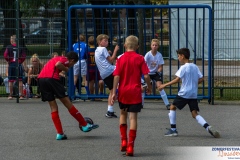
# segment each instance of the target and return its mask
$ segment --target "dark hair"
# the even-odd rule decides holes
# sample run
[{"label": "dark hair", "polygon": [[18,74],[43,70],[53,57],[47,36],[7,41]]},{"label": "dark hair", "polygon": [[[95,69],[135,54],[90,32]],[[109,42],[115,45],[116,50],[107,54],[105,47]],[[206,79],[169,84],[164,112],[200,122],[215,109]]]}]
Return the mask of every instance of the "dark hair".
[{"label": "dark hair", "polygon": [[73,51],[68,52],[65,56],[70,60],[72,59],[76,62],[77,62],[79,58],[77,53]]},{"label": "dark hair", "polygon": [[183,56],[187,59],[191,58],[190,57],[190,52],[188,48],[181,48],[177,50],[176,49],[177,54],[185,55]]}]

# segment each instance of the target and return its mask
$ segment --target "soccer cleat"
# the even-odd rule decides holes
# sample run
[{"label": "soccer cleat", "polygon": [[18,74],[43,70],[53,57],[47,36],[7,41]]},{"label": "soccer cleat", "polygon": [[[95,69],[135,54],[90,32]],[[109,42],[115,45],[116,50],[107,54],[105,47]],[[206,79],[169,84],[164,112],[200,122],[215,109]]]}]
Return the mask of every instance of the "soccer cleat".
[{"label": "soccer cleat", "polygon": [[117,118],[117,115],[114,114],[114,112],[109,112],[109,111],[104,115],[108,118]]},{"label": "soccer cleat", "polygon": [[21,100],[25,100],[26,99],[25,96],[22,95],[18,98]]},{"label": "soccer cleat", "polygon": [[86,126],[82,126],[82,131],[84,132],[88,132],[92,130],[93,129],[95,129],[99,127],[99,125],[95,124],[90,124],[88,122]]},{"label": "soccer cleat", "polygon": [[208,127],[208,131],[213,137],[218,138],[220,138],[220,135],[218,131],[216,130],[211,126]]},{"label": "soccer cleat", "polygon": [[8,100],[12,100],[14,98],[12,96],[8,96]]},{"label": "soccer cleat", "polygon": [[132,145],[128,145],[126,153],[126,156],[133,156],[134,154],[134,146]]},{"label": "soccer cleat", "polygon": [[168,129],[168,132],[164,134],[166,135],[164,136],[178,136],[178,131],[176,130]]},{"label": "soccer cleat", "polygon": [[170,104],[169,104],[167,105],[166,106],[167,110],[170,110]]},{"label": "soccer cleat", "polygon": [[127,139],[123,139],[125,140],[122,140],[120,150],[121,151],[123,152],[127,150]]},{"label": "soccer cleat", "polygon": [[57,134],[56,139],[57,140],[66,140],[67,138],[68,137],[64,134]]}]

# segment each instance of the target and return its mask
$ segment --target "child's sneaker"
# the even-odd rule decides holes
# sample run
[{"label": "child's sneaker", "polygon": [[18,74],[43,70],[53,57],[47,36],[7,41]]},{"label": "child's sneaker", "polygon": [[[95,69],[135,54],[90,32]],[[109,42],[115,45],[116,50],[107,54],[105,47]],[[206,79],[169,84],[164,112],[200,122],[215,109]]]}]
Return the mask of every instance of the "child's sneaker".
[{"label": "child's sneaker", "polygon": [[168,132],[164,134],[166,135],[164,136],[178,136],[178,131],[176,130],[168,129]]},{"label": "child's sneaker", "polygon": [[208,127],[208,131],[213,137],[218,138],[220,138],[220,135],[218,131],[216,130],[211,126]]},{"label": "child's sneaker", "polygon": [[95,124],[89,124],[89,122],[86,126],[82,126],[82,131],[84,132],[88,132],[92,130],[93,129],[95,129],[99,127],[99,125]]},{"label": "child's sneaker", "polygon": [[67,138],[68,137],[64,134],[57,134],[56,139],[57,140],[66,140]]},{"label": "child's sneaker", "polygon": [[26,99],[25,96],[22,95],[18,98],[21,100],[25,100]]},{"label": "child's sneaker", "polygon": [[13,98],[10,94],[8,97],[8,100],[12,100]]},{"label": "child's sneaker", "polygon": [[117,115],[114,114],[114,112],[109,112],[109,111],[104,115],[108,118],[117,118]]}]

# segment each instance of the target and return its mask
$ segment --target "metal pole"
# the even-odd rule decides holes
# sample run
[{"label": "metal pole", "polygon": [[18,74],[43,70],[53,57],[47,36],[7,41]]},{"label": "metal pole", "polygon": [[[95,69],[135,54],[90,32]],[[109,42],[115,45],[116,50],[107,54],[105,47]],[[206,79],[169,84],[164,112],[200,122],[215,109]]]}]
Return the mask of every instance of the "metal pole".
[{"label": "metal pole", "polygon": [[19,6],[19,2],[20,1],[16,0],[16,10],[15,8],[16,16],[16,74],[17,78],[16,76],[17,91],[17,97],[16,102],[19,103],[19,11],[20,13]]},{"label": "metal pole", "polygon": [[212,61],[211,59],[212,65],[211,70],[212,74],[211,85],[212,83],[211,87],[212,85],[211,90],[211,104],[214,105],[214,20],[215,22],[214,15],[215,10],[214,8],[215,0],[212,0],[212,32],[211,30],[212,34]]}]

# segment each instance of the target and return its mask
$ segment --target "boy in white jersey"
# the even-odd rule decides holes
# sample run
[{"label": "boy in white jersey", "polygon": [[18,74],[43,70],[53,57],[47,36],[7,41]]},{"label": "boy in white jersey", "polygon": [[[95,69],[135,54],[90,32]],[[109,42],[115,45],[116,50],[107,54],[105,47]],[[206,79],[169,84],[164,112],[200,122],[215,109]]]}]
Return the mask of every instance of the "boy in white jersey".
[{"label": "boy in white jersey", "polygon": [[110,93],[109,92],[108,103],[108,110],[105,116],[109,118],[116,118],[118,117],[114,114],[114,110],[112,105],[111,104],[111,99],[113,92],[112,94],[114,75],[113,77],[113,72],[116,66],[112,65],[116,58],[117,52],[119,50],[119,46],[117,44],[111,57],[110,55],[106,48],[108,45],[108,41],[109,37],[108,36],[104,34],[101,34],[97,36],[97,40],[98,46],[95,51],[95,61],[101,77],[109,89]]},{"label": "boy in white jersey", "polygon": [[220,134],[211,126],[205,121],[203,117],[198,114],[199,110],[197,98],[198,88],[198,84],[204,81],[203,75],[202,74],[199,69],[195,64],[191,63],[189,63],[190,52],[188,48],[182,48],[178,50],[177,49],[178,59],[183,64],[176,73],[176,78],[169,82],[160,86],[159,91],[167,86],[180,82],[181,79],[182,83],[182,84],[177,96],[176,97],[170,107],[169,118],[171,126],[171,127],[165,135],[166,136],[177,136],[178,134],[176,127],[176,109],[177,107],[180,111],[182,109],[188,104],[193,118],[197,120],[197,122],[207,130],[212,136],[216,138],[220,138]]},{"label": "boy in white jersey", "polygon": [[[158,39],[152,39],[151,44],[151,49],[150,51],[146,53],[145,57],[144,57],[146,62],[149,69],[150,70],[149,75],[152,81],[155,81],[158,88],[162,83],[162,73],[164,61],[162,55],[158,50],[160,43]],[[159,92],[163,100],[165,105],[168,110],[170,109],[170,105],[168,100],[167,97],[166,93],[163,89],[160,91]]]}]

